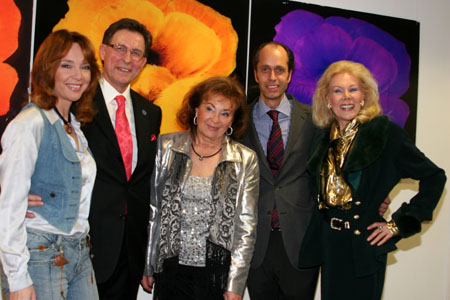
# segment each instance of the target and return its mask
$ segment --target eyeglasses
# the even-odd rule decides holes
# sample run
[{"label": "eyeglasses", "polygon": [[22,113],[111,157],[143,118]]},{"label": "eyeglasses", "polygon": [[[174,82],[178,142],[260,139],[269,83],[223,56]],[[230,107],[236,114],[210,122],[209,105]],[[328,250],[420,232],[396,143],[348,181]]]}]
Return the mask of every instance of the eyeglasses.
[{"label": "eyeglasses", "polygon": [[129,51],[130,52],[130,56],[133,61],[138,61],[143,58],[144,54],[141,50],[135,49],[130,49],[126,46],[121,44],[104,44],[112,48],[118,53],[122,56],[127,55],[125,54]]}]

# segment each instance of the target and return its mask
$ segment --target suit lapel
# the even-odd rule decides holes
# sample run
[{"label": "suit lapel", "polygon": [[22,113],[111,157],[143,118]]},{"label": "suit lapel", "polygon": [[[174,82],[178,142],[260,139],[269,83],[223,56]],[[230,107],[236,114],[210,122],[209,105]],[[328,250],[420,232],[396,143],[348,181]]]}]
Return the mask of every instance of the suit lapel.
[{"label": "suit lapel", "polygon": [[[142,162],[142,156],[144,155],[145,151],[144,152],[145,144],[146,132],[150,132],[146,124],[150,124],[145,119],[149,117],[147,116],[151,113],[145,109],[140,103],[140,102],[136,100],[135,92],[131,90],[131,98],[133,106],[133,111],[135,123],[136,137],[137,142],[138,156],[135,171],[138,167],[140,162]],[[150,139],[150,136],[147,137]]]},{"label": "suit lapel", "polygon": [[95,105],[99,112],[95,115],[94,120],[104,135],[114,146],[114,150],[119,152],[120,155],[120,150],[116,136],[114,128],[111,121],[101,89],[98,87],[94,100]]},{"label": "suit lapel", "polygon": [[289,156],[294,149],[293,148],[296,142],[296,137],[299,137],[302,129],[305,123],[307,116],[306,112],[302,108],[297,101],[298,100],[292,99],[294,100],[288,100],[293,102],[291,116],[290,126],[287,144],[285,146],[285,152],[283,161],[282,166],[286,162]]},{"label": "suit lapel", "polygon": [[298,100],[287,94],[288,99],[292,102],[291,116],[289,133],[285,150],[283,161],[280,167],[280,170],[277,175],[280,179],[284,174],[285,170],[289,170],[290,169],[283,166],[287,163],[291,164],[293,163],[290,157],[297,149],[294,147],[298,147],[298,140],[301,136],[301,133],[305,124],[308,114],[302,107]]},{"label": "suit lapel", "polygon": [[[118,180],[126,180],[126,175],[121,153],[120,149],[114,128],[112,124],[102,91],[101,90],[100,85],[97,89],[97,92],[94,98],[94,104],[98,111],[94,118],[94,122],[100,134],[103,134],[104,138],[111,144],[111,148],[108,150],[112,152],[107,155],[111,158],[108,163],[111,168],[117,170],[114,176],[117,176]],[[102,143],[106,142],[100,138],[91,137],[94,139],[94,143]],[[89,141],[89,145],[91,145],[92,141]]]},{"label": "suit lapel", "polygon": [[[273,176],[268,162],[262,146],[257,132],[255,126],[253,118],[253,111],[258,99],[257,99],[250,105],[249,112],[250,124],[247,129],[249,142],[251,143],[251,147],[257,154],[260,159],[260,171],[261,175],[271,182],[273,181]],[[262,163],[262,168],[261,166]]]}]

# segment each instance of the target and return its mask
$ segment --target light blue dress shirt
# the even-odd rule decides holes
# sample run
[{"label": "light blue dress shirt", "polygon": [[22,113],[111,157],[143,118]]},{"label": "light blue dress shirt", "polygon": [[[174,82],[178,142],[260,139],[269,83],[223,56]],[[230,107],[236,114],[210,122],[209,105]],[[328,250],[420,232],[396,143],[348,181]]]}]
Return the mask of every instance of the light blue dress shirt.
[{"label": "light blue dress shirt", "polygon": [[[271,108],[267,106],[260,97],[258,101],[255,105],[253,111],[253,119],[256,130],[261,144],[265,154],[267,155],[267,144],[270,134],[272,128],[273,122],[267,112],[271,110]],[[279,124],[282,132],[282,136],[284,148],[286,147],[289,132],[291,117],[292,106],[292,102],[288,100],[285,94],[282,100],[279,105],[275,110],[280,111],[278,118]]]}]

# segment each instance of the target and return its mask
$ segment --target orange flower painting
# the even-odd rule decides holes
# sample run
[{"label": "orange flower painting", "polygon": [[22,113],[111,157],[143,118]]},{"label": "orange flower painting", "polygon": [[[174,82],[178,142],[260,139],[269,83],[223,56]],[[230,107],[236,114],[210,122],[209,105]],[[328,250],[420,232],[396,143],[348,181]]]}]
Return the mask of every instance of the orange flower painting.
[{"label": "orange flower painting", "polygon": [[18,34],[21,21],[21,15],[19,10],[13,0],[2,0],[0,7],[0,41],[2,41],[2,45],[0,48],[0,73],[2,77],[0,84],[0,116],[5,114],[9,111],[10,105],[10,97],[18,81],[18,76],[16,70],[7,63],[5,61],[14,53],[18,46]]},{"label": "orange flower painting", "polygon": [[68,0],[69,10],[63,19],[55,26],[54,30],[65,28],[69,30],[79,31],[89,37],[97,49],[101,43],[103,33],[110,24],[124,17],[133,18],[144,24],[152,32],[153,40],[151,60],[144,69],[138,78],[132,84],[132,88],[161,107],[163,114],[163,122],[161,126],[161,134],[180,130],[175,118],[178,109],[186,92],[195,84],[208,77],[219,75],[229,76],[236,66],[236,54],[238,42],[238,36],[232,25],[231,20],[210,7],[193,0]]}]

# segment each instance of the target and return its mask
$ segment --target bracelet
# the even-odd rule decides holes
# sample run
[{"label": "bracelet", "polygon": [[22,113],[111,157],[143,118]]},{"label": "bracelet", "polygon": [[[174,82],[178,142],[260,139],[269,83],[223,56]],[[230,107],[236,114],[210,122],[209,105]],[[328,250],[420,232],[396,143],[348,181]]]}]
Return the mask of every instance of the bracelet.
[{"label": "bracelet", "polygon": [[399,233],[398,227],[394,220],[392,220],[386,223],[386,228],[391,232],[392,236],[396,236],[400,234]]}]

